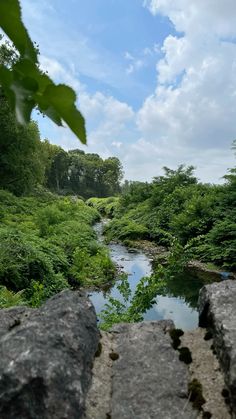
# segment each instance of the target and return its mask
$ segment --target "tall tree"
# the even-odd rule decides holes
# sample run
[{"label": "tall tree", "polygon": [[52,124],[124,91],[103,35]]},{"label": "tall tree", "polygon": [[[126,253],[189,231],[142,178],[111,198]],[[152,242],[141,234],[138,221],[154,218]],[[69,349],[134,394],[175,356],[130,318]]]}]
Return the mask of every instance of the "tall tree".
[{"label": "tall tree", "polygon": [[45,163],[43,158],[40,138],[38,128],[36,123],[32,122],[25,126],[20,126],[16,121],[14,113],[11,109],[5,96],[0,88],[0,187],[8,189],[18,195],[30,192],[35,185],[43,182],[45,169]]}]

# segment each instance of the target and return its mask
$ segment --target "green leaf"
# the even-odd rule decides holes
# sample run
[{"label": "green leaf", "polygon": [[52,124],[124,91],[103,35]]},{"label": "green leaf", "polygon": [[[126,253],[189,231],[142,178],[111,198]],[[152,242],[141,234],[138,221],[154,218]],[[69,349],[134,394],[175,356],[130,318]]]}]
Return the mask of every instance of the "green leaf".
[{"label": "green leaf", "polygon": [[11,86],[11,90],[14,92],[15,96],[15,110],[17,119],[20,124],[25,124],[29,122],[32,110],[33,109],[35,105],[35,101],[34,101],[32,96],[31,95],[31,91],[27,89],[23,86],[21,82],[17,81],[15,81]]},{"label": "green leaf", "polygon": [[14,92],[11,91],[10,87],[12,83],[13,79],[12,73],[9,69],[2,65],[0,65],[0,77],[1,85],[3,88],[5,92],[12,107],[13,109],[15,106],[15,97]]},{"label": "green leaf", "polygon": [[42,73],[38,67],[28,59],[20,59],[13,67],[13,72],[17,74],[21,75],[21,77],[29,77],[33,79],[37,82],[38,86],[38,93],[42,95],[48,85],[53,84],[52,80],[44,73]]},{"label": "green leaf", "polygon": [[56,86],[52,84],[46,87],[43,97],[47,99],[49,104],[50,104],[74,133],[78,136],[82,143],[86,144],[86,134],[84,118],[75,106],[76,96],[75,92],[69,87],[61,84]]},{"label": "green leaf", "polygon": [[22,21],[21,16],[21,11],[20,4],[18,0],[0,0],[0,25],[3,30],[6,34],[11,40],[22,56],[30,59],[36,63],[37,61],[37,53],[25,27]]},{"label": "green leaf", "polygon": [[37,51],[34,46],[22,21],[20,4],[18,0],[0,0],[0,26],[11,40],[20,53],[20,59],[13,65],[11,70],[4,66],[0,66],[0,82],[4,90],[10,101],[11,105],[15,110],[17,119],[22,124],[29,123],[32,109],[36,106],[55,123],[60,126],[63,120],[75,134],[80,139],[82,143],[86,143],[86,137],[85,122],[83,117],[76,107],[76,94],[71,88],[65,85],[60,85],[56,86],[48,76],[38,68]]},{"label": "green leaf", "polygon": [[52,108],[51,106],[47,108],[44,112],[44,114],[48,116],[51,120],[59,126],[63,126],[62,121],[60,116],[53,107]]},{"label": "green leaf", "polygon": [[0,76],[1,84],[5,87],[9,88],[10,85],[12,81],[12,74],[10,70],[6,67],[0,64]]}]

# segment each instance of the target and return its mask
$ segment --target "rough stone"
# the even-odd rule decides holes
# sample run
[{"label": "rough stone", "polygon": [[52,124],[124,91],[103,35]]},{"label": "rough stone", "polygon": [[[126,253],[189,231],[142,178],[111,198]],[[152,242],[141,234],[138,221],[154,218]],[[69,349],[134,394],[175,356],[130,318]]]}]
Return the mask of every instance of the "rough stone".
[{"label": "rough stone", "polygon": [[113,351],[118,354],[118,358],[113,361],[112,372],[112,388],[111,415],[112,419],[178,419],[182,417],[186,419],[196,417],[196,412],[192,410],[192,405],[188,401],[188,382],[189,378],[187,366],[179,361],[177,352],[172,348],[171,341],[167,330],[174,327],[172,321],[161,321],[159,322],[146,322],[135,324],[122,324],[115,326],[112,330],[114,342]]},{"label": "rough stone", "polygon": [[232,408],[234,413],[232,417],[236,417],[236,281],[228,280],[223,282],[204,286],[200,292],[199,301],[199,310],[200,314],[199,319],[199,325],[203,327],[207,327],[211,329],[213,334],[213,344],[223,370],[226,384],[230,394]]},{"label": "rough stone", "polygon": [[0,357],[1,361],[0,368],[0,419],[54,419],[81,418],[84,412],[85,398],[91,379],[91,372],[94,355],[98,347],[99,333],[97,328],[95,311],[90,301],[78,292],[64,291],[51,299],[42,307],[38,309],[29,309],[21,307],[0,311]]},{"label": "rough stone", "polygon": [[106,332],[101,332],[100,346],[100,350],[94,361],[93,370],[92,382],[86,400],[86,412],[85,419],[108,419],[111,411],[112,383],[112,366],[113,362],[109,356],[109,355],[113,350],[113,334]]},{"label": "rough stone", "polygon": [[204,338],[206,334],[206,329],[198,328],[194,330],[185,332],[181,339],[181,345],[189,348],[192,355],[192,362],[189,366],[191,376],[191,380],[196,379],[202,384],[202,395],[206,401],[202,406],[202,412],[199,412],[198,419],[206,417],[207,412],[211,413],[211,419],[230,419],[231,417],[229,410],[222,395],[222,392],[225,386],[223,375],[219,365],[219,361],[218,360],[210,348],[212,343],[212,339],[206,341]]}]

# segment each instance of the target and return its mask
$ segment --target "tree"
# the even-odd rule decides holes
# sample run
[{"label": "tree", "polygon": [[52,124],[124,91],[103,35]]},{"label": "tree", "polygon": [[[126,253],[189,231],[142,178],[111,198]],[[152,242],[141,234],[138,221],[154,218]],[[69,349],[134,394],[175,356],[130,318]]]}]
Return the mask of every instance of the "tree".
[{"label": "tree", "polygon": [[61,127],[65,122],[81,141],[86,144],[86,134],[84,118],[76,107],[76,94],[71,88],[63,84],[55,85],[51,79],[39,69],[38,54],[38,50],[32,42],[22,21],[20,4],[18,0],[0,0],[0,27],[10,39],[17,51],[14,62],[10,68],[5,64],[3,60],[0,64],[0,83],[7,97],[12,108],[15,112],[18,122],[24,125],[29,122],[33,108],[37,107],[42,113],[50,118],[55,123]]},{"label": "tree", "polygon": [[165,196],[169,195],[174,191],[176,187],[183,187],[191,185],[197,184],[197,178],[193,175],[194,167],[192,166],[185,167],[184,165],[180,165],[177,170],[173,170],[167,167],[163,167],[164,172],[164,176],[154,177],[153,182],[153,192],[151,201],[153,206],[159,205],[165,198]]},{"label": "tree", "polygon": [[17,195],[21,195],[30,191],[39,183],[43,183],[45,168],[45,162],[37,124],[34,121],[25,126],[20,126],[16,121],[14,113],[10,108],[7,99],[0,88],[0,188],[6,188]]},{"label": "tree", "polygon": [[50,165],[48,169],[46,174],[47,178],[46,185],[47,186],[58,193],[66,187],[68,183],[69,171],[69,167],[70,161],[68,153],[60,147],[56,146],[52,146],[53,148],[52,150],[53,154],[50,159]]},{"label": "tree", "polygon": [[103,181],[106,188],[105,192],[106,196],[109,196],[114,195],[120,192],[120,182],[123,176],[122,166],[121,163],[118,158],[114,157],[109,157],[111,158],[106,159],[103,164]]}]

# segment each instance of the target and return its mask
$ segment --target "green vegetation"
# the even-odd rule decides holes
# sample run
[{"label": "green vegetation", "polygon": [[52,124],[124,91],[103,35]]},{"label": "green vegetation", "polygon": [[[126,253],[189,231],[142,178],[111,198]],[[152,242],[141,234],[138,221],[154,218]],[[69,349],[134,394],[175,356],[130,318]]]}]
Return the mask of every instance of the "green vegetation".
[{"label": "green vegetation", "polygon": [[44,141],[43,146],[45,152],[48,156],[48,160],[46,170],[46,174],[45,185],[51,190],[59,194],[74,194],[82,196],[86,199],[92,197],[107,197],[120,192],[120,181],[122,177],[122,167],[120,162],[116,157],[111,157],[104,160],[97,154],[90,153],[86,153],[80,150],[73,150],[66,152],[58,146],[53,146]]},{"label": "green vegetation", "polygon": [[94,197],[87,200],[87,204],[97,209],[100,214],[105,217],[111,218],[113,217],[118,205],[119,205],[119,197],[98,198],[94,198]]},{"label": "green vegetation", "polygon": [[[116,283],[117,288],[120,294],[120,298],[116,298],[109,296],[107,297],[108,301],[100,316],[102,321],[101,326],[102,330],[108,330],[113,324],[123,322],[139,322],[143,320],[144,315],[156,302],[155,298],[157,294],[162,295],[166,295],[167,284],[172,285],[173,291],[178,293],[178,283],[179,275],[183,273],[188,258],[189,258],[187,250],[185,254],[183,247],[179,244],[177,240],[173,240],[171,249],[167,256],[165,265],[158,263],[155,267],[152,274],[148,277],[143,277],[139,282],[133,294],[131,290],[127,275],[124,274],[119,276]],[[192,291],[190,291],[190,295],[188,296],[190,305],[196,298],[196,294],[192,295]],[[175,286],[177,280],[177,288]]]},{"label": "green vegetation", "polygon": [[[142,278],[133,294],[126,275],[120,275],[117,287],[121,294],[121,299],[110,298],[102,314],[102,328],[107,329],[114,323],[120,322],[141,321],[145,312],[153,305],[157,293],[165,295],[167,280],[171,285],[173,293],[178,292],[177,276],[182,274],[189,260],[196,259],[222,270],[236,271],[236,168],[231,168],[225,178],[225,185],[200,184],[194,174],[194,168],[181,165],[176,171],[164,166],[164,175],[155,177],[151,183],[126,181],[121,188],[120,183],[123,175],[121,162],[113,156],[103,160],[99,155],[76,150],[66,151],[46,140],[42,141],[36,123],[30,120],[31,112],[35,107],[60,126],[64,121],[85,144],[86,138],[84,119],[75,106],[76,96],[72,89],[64,85],[55,85],[49,77],[40,70],[38,62],[38,50],[32,42],[22,22],[19,0],[1,0],[0,5],[0,25],[13,43],[13,47],[7,42],[0,45],[0,213],[0,307],[26,304],[37,307],[47,298],[67,287],[100,287],[114,278],[115,268],[105,247],[97,242],[92,226],[102,215],[113,220],[104,227],[107,241],[116,239],[132,246],[133,240],[147,240],[158,246],[164,246],[167,250],[163,264],[156,262],[152,276]],[[195,297],[190,291],[188,296],[189,304],[193,304]]]},{"label": "green vegetation", "polygon": [[202,385],[195,377],[189,384],[188,386],[189,398],[192,403],[193,403],[193,407],[197,410],[201,410],[202,408],[202,406],[206,401],[203,396],[202,391]]},{"label": "green vegetation", "polygon": [[13,43],[15,49],[14,58],[9,67],[9,60],[6,61],[0,60],[0,83],[6,95],[19,123],[23,125],[29,123],[32,110],[36,107],[45,115],[50,118],[53,122],[60,126],[64,123],[66,123],[82,143],[86,143],[86,135],[84,118],[76,107],[76,94],[71,88],[63,84],[55,85],[48,75],[42,72],[39,67],[38,58],[38,50],[32,42],[26,29],[22,21],[20,2],[17,0],[1,0],[0,5],[0,27]]},{"label": "green vegetation", "polygon": [[193,173],[194,167],[180,166],[176,171],[164,167],[164,176],[155,177],[151,184],[139,182],[126,183],[126,187],[114,212],[114,219],[106,226],[105,230],[108,240],[115,239],[123,241],[127,240],[147,239],[158,245],[163,245],[170,250],[175,242],[175,247],[183,248],[179,253],[180,257],[186,261],[194,258],[204,262],[212,263],[224,270],[236,270],[236,261],[235,257],[236,249],[236,169],[231,169],[225,177],[225,185],[213,185],[199,183]]},{"label": "green vegetation", "polygon": [[[104,230],[108,241],[116,240],[135,245],[135,241],[147,239],[156,245],[165,246],[167,251],[161,265],[158,257],[155,263],[152,275],[147,278],[142,278],[132,296],[127,279],[122,279],[118,287],[122,297],[118,299],[109,297],[108,302],[101,316],[103,322],[101,326],[105,330],[110,328],[116,322],[132,322],[141,321],[145,312],[154,304],[156,295],[166,295],[167,291],[176,296],[182,295],[183,289],[181,278],[188,262],[193,259],[197,259],[222,270],[236,270],[236,214],[235,210],[236,196],[236,169],[231,169],[225,177],[225,185],[213,185],[199,183],[193,173],[193,167],[180,166],[176,171],[164,168],[165,174],[153,180],[151,184],[139,182],[126,182],[124,190],[114,208],[112,221],[106,225]],[[198,283],[195,291],[185,283],[184,297],[188,302],[190,306],[195,307],[199,288]],[[181,341],[177,340],[176,346]]]},{"label": "green vegetation", "polygon": [[15,293],[9,290],[5,287],[1,286],[0,289],[0,308],[8,308],[12,306],[15,306],[26,305],[26,302],[23,297],[23,291],[18,291],[20,292]]},{"label": "green vegetation", "polygon": [[[5,86],[0,77],[0,144],[1,148],[0,163],[0,221],[0,307],[25,304],[37,307],[46,299],[65,288],[72,287],[100,287],[114,278],[115,268],[105,247],[98,243],[92,225],[101,218],[96,209],[85,204],[84,199],[93,196],[105,197],[119,192],[119,182],[122,175],[122,168],[118,159],[112,157],[104,160],[95,154],[87,154],[79,150],[65,152],[62,148],[50,144],[47,140],[41,141],[37,125],[33,120],[27,124],[20,125],[11,106],[8,93],[4,90]],[[0,66],[5,66],[15,74],[16,70],[15,65],[19,65],[19,54],[5,42],[0,47]],[[17,104],[21,109],[23,103]]]},{"label": "green vegetation", "polygon": [[[11,108],[8,97],[0,84],[0,145],[1,149],[0,160],[0,188],[8,190],[18,196],[33,194],[40,184],[40,186],[60,195],[72,195],[81,196],[85,198],[96,197],[105,197],[118,194],[120,190],[120,181],[123,175],[121,164],[117,158],[111,157],[104,160],[96,154],[89,153],[79,150],[70,150],[68,153],[58,146],[50,144],[48,140],[41,141],[39,131],[36,123],[32,121],[24,125],[19,125],[14,112]],[[11,69],[17,59],[17,54],[7,43],[3,43],[0,47],[0,65],[6,65]]]},{"label": "green vegetation", "polygon": [[89,287],[100,286],[114,278],[115,269],[109,257],[107,249],[97,242],[95,233],[92,228],[92,224],[98,220],[100,216],[94,208],[88,207],[81,199],[67,198],[60,198],[50,193],[41,193],[41,196],[17,197],[6,191],[0,191],[0,212],[1,216],[0,239],[0,282],[2,286],[0,293],[0,306],[4,307],[26,303],[35,306],[41,305],[42,301],[65,288],[83,286]]}]

